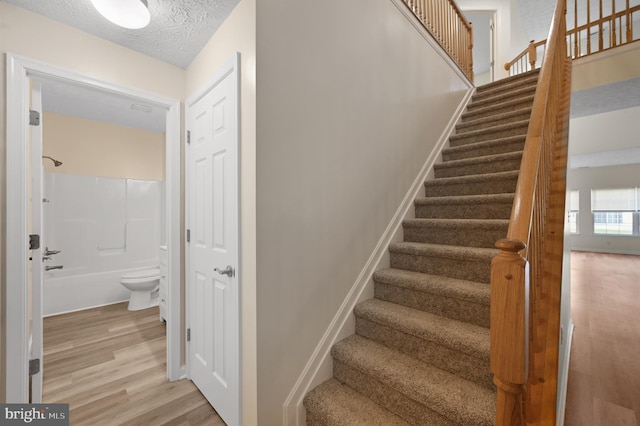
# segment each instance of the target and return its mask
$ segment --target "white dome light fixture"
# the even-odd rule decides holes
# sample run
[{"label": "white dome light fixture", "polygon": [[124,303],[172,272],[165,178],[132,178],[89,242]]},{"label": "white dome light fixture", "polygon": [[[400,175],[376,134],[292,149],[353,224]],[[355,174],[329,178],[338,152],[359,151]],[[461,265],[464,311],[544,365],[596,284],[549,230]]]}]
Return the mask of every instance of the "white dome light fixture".
[{"label": "white dome light fixture", "polygon": [[148,25],[150,21],[150,14],[148,7],[147,0],[91,0],[92,4],[103,17],[115,24],[124,28],[133,29],[141,29]]}]

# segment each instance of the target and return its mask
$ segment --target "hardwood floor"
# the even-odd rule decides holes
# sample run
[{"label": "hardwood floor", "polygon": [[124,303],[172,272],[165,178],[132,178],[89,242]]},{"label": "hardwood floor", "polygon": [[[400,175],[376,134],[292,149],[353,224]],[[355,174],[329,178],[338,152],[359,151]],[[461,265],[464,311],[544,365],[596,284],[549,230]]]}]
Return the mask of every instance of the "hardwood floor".
[{"label": "hardwood floor", "polygon": [[222,420],[193,384],[186,380],[170,382],[166,379],[165,338],[165,324],[159,321],[158,307],[129,313],[126,302],[103,307],[46,318],[44,322],[44,376],[43,401],[50,403],[70,403],[70,425],[114,426],[122,425],[225,425]]},{"label": "hardwood floor", "polygon": [[572,317],[575,324],[570,363],[565,426],[640,426],[640,333],[640,256],[572,252],[571,260],[572,294]]}]

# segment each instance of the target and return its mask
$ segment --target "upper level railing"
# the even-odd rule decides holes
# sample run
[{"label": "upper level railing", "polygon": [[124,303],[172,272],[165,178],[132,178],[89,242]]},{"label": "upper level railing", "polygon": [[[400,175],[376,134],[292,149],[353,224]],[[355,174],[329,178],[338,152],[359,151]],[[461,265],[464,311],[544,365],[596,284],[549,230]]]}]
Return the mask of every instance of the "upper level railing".
[{"label": "upper level railing", "polygon": [[[568,30],[566,31],[568,54],[573,59],[583,57],[636,41],[640,39],[640,0],[620,0],[568,0],[569,4],[567,11]],[[537,42],[531,41],[528,47],[511,61],[505,64],[505,69],[512,75],[532,70],[541,65],[536,58],[543,58],[547,40]]]},{"label": "upper level railing", "polygon": [[491,351],[490,364],[497,390],[497,405],[496,426],[505,426],[555,424],[555,415],[559,329],[561,274],[563,250],[564,205],[566,189],[566,175],[568,130],[571,84],[571,63],[567,54],[564,0],[558,0],[542,67],[538,79],[507,236],[495,244],[501,251],[492,261],[490,316]]},{"label": "upper level railing", "polygon": [[453,0],[402,0],[428,31],[439,43],[466,76],[473,82],[473,63],[472,54],[473,42],[472,25],[464,16]]}]

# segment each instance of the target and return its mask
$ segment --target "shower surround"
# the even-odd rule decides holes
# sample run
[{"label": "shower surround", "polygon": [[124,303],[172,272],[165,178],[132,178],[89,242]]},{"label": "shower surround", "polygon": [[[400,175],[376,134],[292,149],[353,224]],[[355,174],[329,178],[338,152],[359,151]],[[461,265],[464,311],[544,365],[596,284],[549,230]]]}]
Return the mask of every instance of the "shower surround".
[{"label": "shower surround", "polygon": [[128,300],[128,292],[120,283],[120,276],[126,272],[159,265],[159,246],[164,243],[163,229],[164,211],[164,182],[53,173],[44,173],[44,220],[43,245],[61,252],[45,262],[47,266],[63,265],[64,269],[45,271],[43,287],[43,307],[45,316],[84,309]]}]

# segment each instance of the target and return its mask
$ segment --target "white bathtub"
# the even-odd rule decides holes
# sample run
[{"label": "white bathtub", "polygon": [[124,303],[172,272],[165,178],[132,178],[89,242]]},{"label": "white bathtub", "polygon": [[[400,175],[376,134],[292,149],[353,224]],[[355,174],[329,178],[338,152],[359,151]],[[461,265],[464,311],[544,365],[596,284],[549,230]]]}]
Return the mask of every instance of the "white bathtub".
[{"label": "white bathtub", "polygon": [[51,316],[125,301],[129,300],[129,292],[120,283],[120,277],[125,273],[144,268],[136,268],[104,272],[65,276],[57,276],[56,271],[46,272],[43,287],[43,316]]}]

